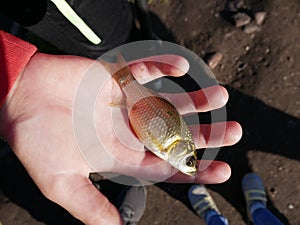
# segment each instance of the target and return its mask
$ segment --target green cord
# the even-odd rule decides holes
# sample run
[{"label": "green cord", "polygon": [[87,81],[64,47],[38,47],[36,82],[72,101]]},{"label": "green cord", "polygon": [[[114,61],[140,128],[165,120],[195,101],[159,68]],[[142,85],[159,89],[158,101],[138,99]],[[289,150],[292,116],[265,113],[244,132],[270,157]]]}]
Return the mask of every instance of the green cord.
[{"label": "green cord", "polygon": [[76,13],[65,0],[51,0],[62,14],[82,33],[89,41],[96,45],[102,42],[101,41],[101,40],[93,31]]}]

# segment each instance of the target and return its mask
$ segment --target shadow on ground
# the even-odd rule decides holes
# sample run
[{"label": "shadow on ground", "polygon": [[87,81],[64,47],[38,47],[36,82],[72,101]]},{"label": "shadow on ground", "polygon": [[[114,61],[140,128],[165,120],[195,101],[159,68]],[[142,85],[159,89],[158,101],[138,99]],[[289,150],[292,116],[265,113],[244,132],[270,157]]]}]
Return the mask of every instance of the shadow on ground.
[{"label": "shadow on ground", "polygon": [[[222,148],[217,157],[218,160],[226,161],[231,167],[234,172],[230,179],[223,184],[213,185],[208,185],[208,187],[223,196],[236,210],[240,212],[244,219],[247,221],[246,208],[244,201],[244,197],[241,188],[241,179],[246,173],[252,171],[252,167],[248,160],[247,156],[248,150],[254,150],[268,153],[275,154],[299,161],[300,157],[298,137],[300,130],[300,120],[267,105],[254,97],[248,96],[232,88],[227,87],[230,96],[230,100],[227,106],[228,120],[233,120],[237,121],[242,125],[244,134],[240,142],[232,147],[226,147]],[[162,183],[157,185],[165,191],[191,208],[186,195],[181,194],[187,192],[190,185],[181,185]],[[273,206],[270,200],[267,207],[285,224],[289,224],[288,220]]]}]

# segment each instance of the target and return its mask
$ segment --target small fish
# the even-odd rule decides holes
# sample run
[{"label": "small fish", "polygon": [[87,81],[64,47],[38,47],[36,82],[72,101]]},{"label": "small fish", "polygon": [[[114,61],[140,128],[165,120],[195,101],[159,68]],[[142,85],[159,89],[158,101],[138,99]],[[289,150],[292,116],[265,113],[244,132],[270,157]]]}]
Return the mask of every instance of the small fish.
[{"label": "small fish", "polygon": [[128,112],[129,120],[132,127],[137,136],[144,145],[148,149],[156,155],[169,163],[183,173],[192,176],[196,174],[197,170],[197,162],[195,145],[189,128],[175,107],[171,103],[161,96],[138,83],[132,74],[129,67],[121,55],[116,58],[120,69],[112,75],[113,78],[119,85],[126,97],[126,105]]}]

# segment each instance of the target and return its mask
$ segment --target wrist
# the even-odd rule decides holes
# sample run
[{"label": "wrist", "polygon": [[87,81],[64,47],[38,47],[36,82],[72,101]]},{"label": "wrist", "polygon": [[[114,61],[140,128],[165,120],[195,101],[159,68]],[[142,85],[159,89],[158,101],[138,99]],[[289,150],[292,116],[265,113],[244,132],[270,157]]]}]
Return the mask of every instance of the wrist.
[{"label": "wrist", "polygon": [[11,112],[12,111],[10,105],[11,107],[11,101],[14,97],[15,93],[18,88],[20,81],[22,78],[23,70],[17,77],[13,85],[10,89],[4,100],[0,106],[0,125],[1,123],[0,130],[0,138],[5,140],[6,141],[8,137],[8,134],[10,129],[8,125],[9,124],[8,121],[10,121],[12,117],[12,115],[8,112]]},{"label": "wrist", "polygon": [[26,131],[22,127],[26,126],[26,123],[36,119],[39,119],[43,113],[51,111],[58,107],[62,107],[69,111],[72,109],[74,98],[76,94],[77,88],[87,69],[96,61],[76,56],[62,56],[45,54],[37,52],[31,58],[18,78],[6,99],[4,105],[0,111],[0,136],[6,139],[8,143],[11,147],[15,147],[16,139],[21,135],[26,135]]},{"label": "wrist", "polygon": [[2,62],[0,68],[0,136],[3,137],[5,133],[5,124],[4,120],[5,114],[5,107],[10,98],[13,94],[18,82],[20,75],[25,67],[28,63],[33,55],[36,53],[37,49],[35,46],[12,35],[1,30],[0,31],[0,39],[1,43],[0,50],[0,58]]},{"label": "wrist", "polygon": [[[0,125],[1,123],[0,131],[0,135],[3,139],[7,141],[9,145],[13,145],[12,141],[16,133],[17,125],[27,117],[31,113],[29,109],[34,108],[34,103],[32,99],[38,89],[43,89],[43,87],[39,86],[37,80],[38,76],[32,71],[31,67],[39,68],[39,60],[40,56],[45,54],[37,52],[38,53],[33,54],[18,76],[13,85],[10,89],[0,109]],[[30,105],[30,107],[27,106]]]},{"label": "wrist", "polygon": [[[32,64],[36,67],[38,63],[38,59],[42,53],[36,52],[29,58],[27,63],[17,77],[13,85],[10,89],[0,109],[0,125],[1,123],[0,132],[0,136],[10,145],[14,144],[12,142],[13,138],[16,134],[17,124],[21,122],[26,116],[30,114],[27,106],[29,104],[36,89],[41,89],[42,87],[36,85],[36,76],[32,72]],[[31,103],[32,107],[28,107],[33,108],[35,103]]]}]

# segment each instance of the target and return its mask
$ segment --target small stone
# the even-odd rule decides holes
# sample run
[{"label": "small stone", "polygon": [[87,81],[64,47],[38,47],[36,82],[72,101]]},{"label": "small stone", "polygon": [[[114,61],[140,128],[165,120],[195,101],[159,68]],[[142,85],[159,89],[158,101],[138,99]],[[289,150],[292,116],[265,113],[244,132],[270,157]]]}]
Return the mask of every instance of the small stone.
[{"label": "small stone", "polygon": [[277,195],[277,191],[276,188],[272,187],[270,188],[270,192],[273,198],[274,197]]},{"label": "small stone", "polygon": [[208,65],[211,69],[213,69],[218,65],[221,60],[223,56],[220,52],[215,52],[217,53],[210,54],[205,57],[206,59],[206,61]]},{"label": "small stone", "polygon": [[237,8],[246,8],[246,6],[243,0],[233,0],[237,2],[236,4]]},{"label": "small stone", "polygon": [[246,25],[250,23],[251,19],[250,16],[249,16],[246,14],[241,12],[237,12],[239,13],[234,14],[233,19],[235,23],[236,28],[237,27],[241,27]]},{"label": "small stone", "polygon": [[261,62],[265,61],[265,57],[261,56],[260,55],[257,59],[257,62],[261,63]]},{"label": "small stone", "polygon": [[237,72],[242,72],[247,66],[247,64],[241,61],[238,61],[237,64],[237,68],[236,66]]},{"label": "small stone", "polygon": [[283,171],[283,167],[282,166],[278,166],[277,169],[279,172]]},{"label": "small stone", "polygon": [[256,12],[254,16],[255,22],[256,20],[257,25],[261,25],[264,21],[266,16],[266,12],[261,11],[263,12]]},{"label": "small stone", "polygon": [[260,27],[255,24],[252,23],[250,24],[245,25],[245,27],[243,29],[244,32],[248,34],[250,34],[260,30]]},{"label": "small stone", "polygon": [[224,36],[225,38],[226,39],[232,38],[231,37],[235,34],[232,32],[227,32],[227,34],[226,32]]},{"label": "small stone", "polygon": [[237,4],[235,0],[227,0],[225,4],[225,11],[230,12],[237,12],[238,10]]},{"label": "small stone", "polygon": [[101,189],[101,188],[100,184],[96,183],[93,183],[95,187],[99,190]]},{"label": "small stone", "polygon": [[97,182],[104,179],[104,178],[100,173],[94,172],[89,174],[89,178],[94,182]]},{"label": "small stone", "polygon": [[237,81],[233,83],[233,87],[238,89],[243,87],[242,83],[239,81]]},{"label": "small stone", "polygon": [[294,210],[294,205],[291,203],[288,204],[288,209],[292,210],[293,208]]}]

